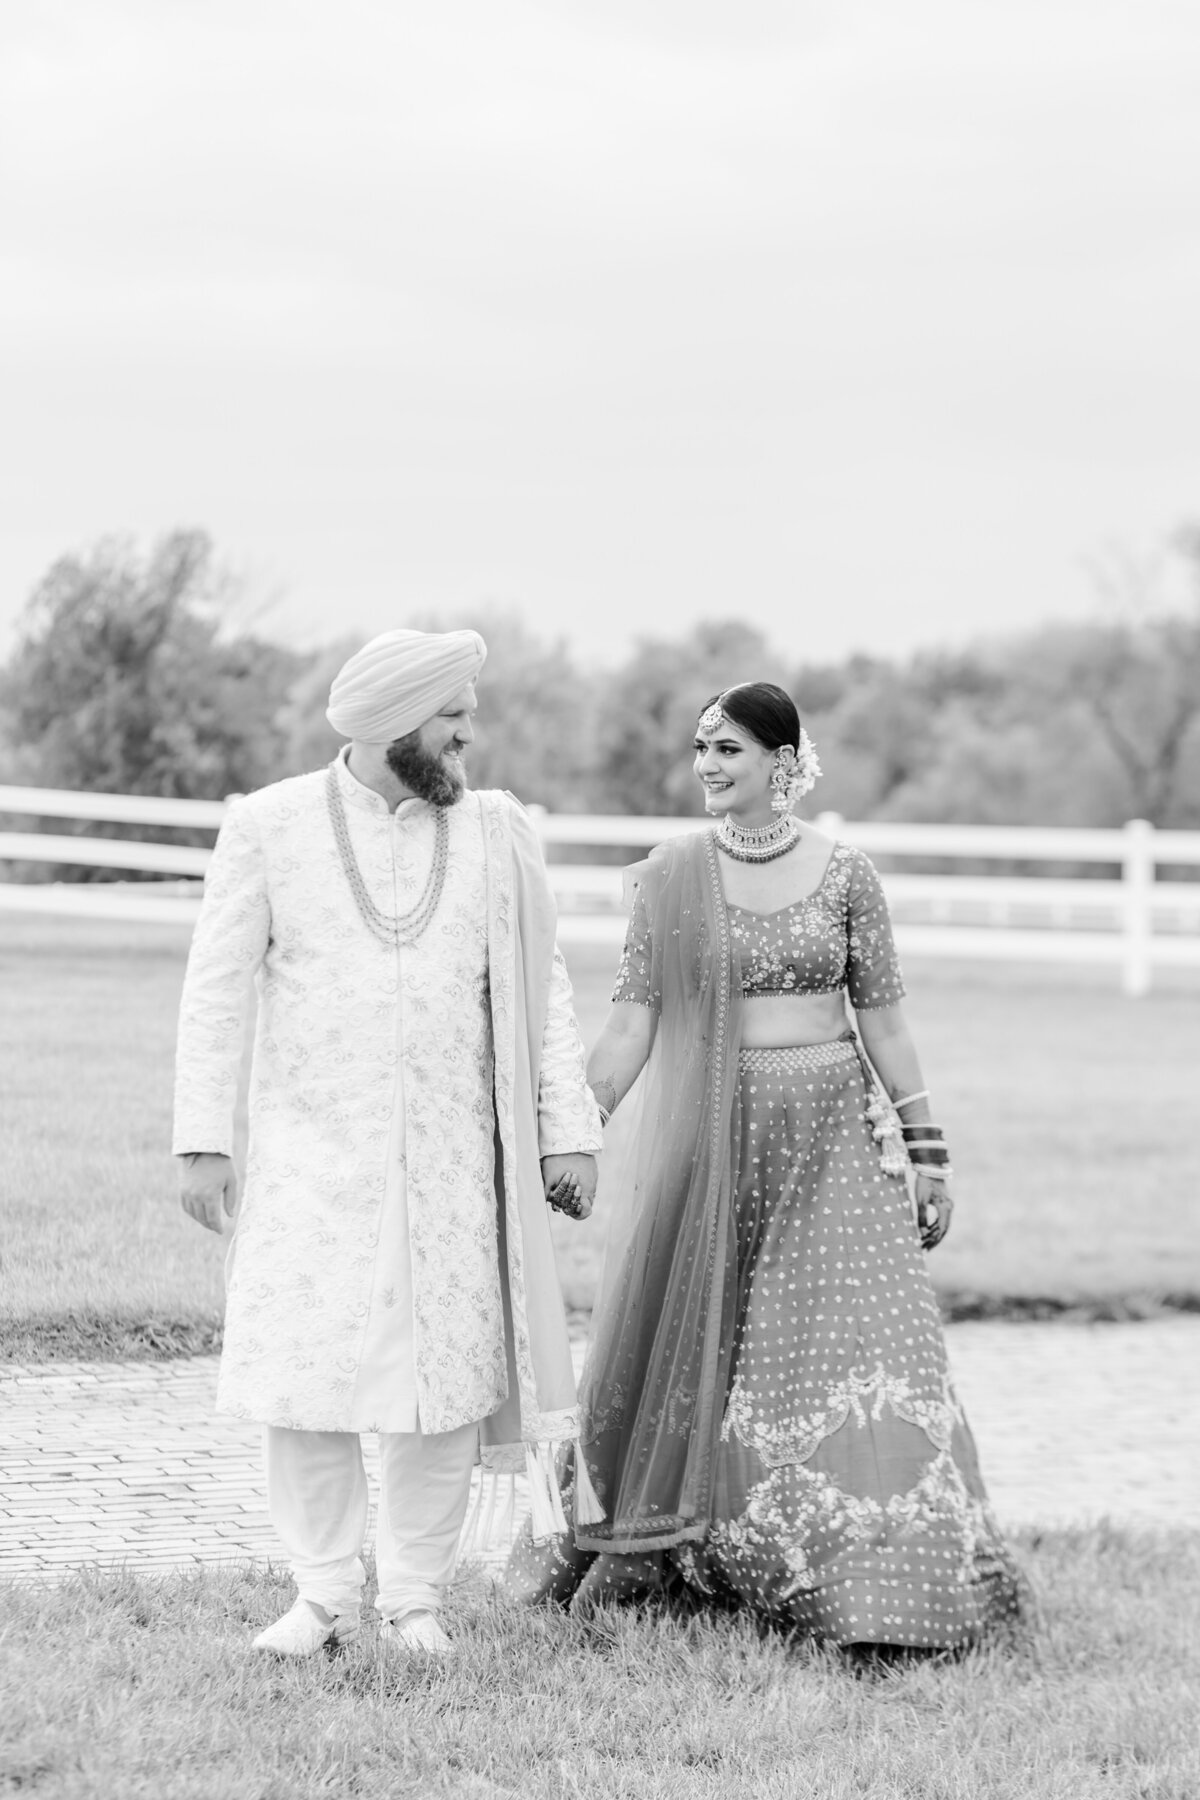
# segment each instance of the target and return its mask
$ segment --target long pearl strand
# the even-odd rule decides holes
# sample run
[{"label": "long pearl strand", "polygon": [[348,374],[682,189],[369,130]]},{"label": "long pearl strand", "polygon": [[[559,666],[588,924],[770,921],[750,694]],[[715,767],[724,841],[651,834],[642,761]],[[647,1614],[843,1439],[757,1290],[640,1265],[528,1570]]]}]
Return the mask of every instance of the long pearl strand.
[{"label": "long pearl strand", "polygon": [[387,945],[408,947],[415,944],[429,923],[440,900],[447,870],[449,830],[447,811],[442,807],[435,808],[435,843],[432,865],[421,897],[409,912],[398,916],[384,913],[371,898],[353,850],[335,762],[327,771],[327,801],[335,839],[350,889],[363,920],[374,935]]}]

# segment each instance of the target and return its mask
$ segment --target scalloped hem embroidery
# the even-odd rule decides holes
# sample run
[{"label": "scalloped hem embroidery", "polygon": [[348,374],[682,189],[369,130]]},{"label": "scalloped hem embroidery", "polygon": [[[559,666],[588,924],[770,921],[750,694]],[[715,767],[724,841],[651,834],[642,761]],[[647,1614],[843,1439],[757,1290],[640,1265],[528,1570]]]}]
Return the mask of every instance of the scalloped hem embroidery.
[{"label": "scalloped hem embroidery", "polygon": [[881,1364],[869,1373],[855,1371],[828,1392],[826,1410],[807,1419],[768,1424],[755,1421],[754,1404],[740,1383],[735,1381],[727,1406],[721,1436],[724,1442],[733,1437],[757,1454],[769,1469],[807,1461],[824,1441],[841,1429],[853,1414],[857,1426],[866,1427],[869,1412],[863,1401],[875,1395],[869,1418],[880,1421],[886,1404],[895,1417],[921,1430],[938,1452],[947,1450],[961,1412],[947,1380],[942,1401],[922,1400],[914,1396],[911,1383],[904,1377],[889,1376]]}]

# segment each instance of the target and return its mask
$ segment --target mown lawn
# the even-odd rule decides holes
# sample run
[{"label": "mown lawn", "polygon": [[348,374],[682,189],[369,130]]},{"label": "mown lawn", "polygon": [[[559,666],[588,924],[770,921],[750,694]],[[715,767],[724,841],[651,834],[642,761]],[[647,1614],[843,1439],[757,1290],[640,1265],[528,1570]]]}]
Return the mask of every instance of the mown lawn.
[{"label": "mown lawn", "polygon": [[[1151,1307],[1165,1295],[1200,1296],[1200,1240],[1194,1204],[1200,1181],[1195,1085],[1200,1061],[1200,1008],[1195,984],[1173,986],[1135,1003],[1114,992],[1112,973],[942,964],[909,968],[910,1010],[939,1117],[952,1143],[960,1201],[953,1234],[933,1259],[934,1278],[959,1311],[972,1295],[986,1307],[1017,1297],[1078,1301],[1113,1298]],[[223,1246],[179,1213],[169,1138],[172,1045],[187,937],[175,929],[0,915],[0,1192],[4,1221],[0,1283],[0,1353],[21,1357],[169,1354],[211,1346],[220,1313]],[[555,1220],[564,1292],[577,1309],[590,1305],[603,1235],[603,1210],[586,1228]],[[594,1036],[605,1014],[613,956],[588,948],[570,954],[584,1035]]]},{"label": "mown lawn", "polygon": [[743,1616],[615,1613],[586,1629],[557,1612],[516,1612],[496,1600],[478,1575],[458,1584],[448,1612],[460,1654],[443,1667],[381,1663],[374,1624],[350,1647],[301,1664],[279,1665],[250,1651],[250,1636],[290,1601],[289,1583],[278,1573],[242,1569],[156,1579],[91,1573],[45,1589],[20,1583],[5,1590],[0,1640],[0,1789],[49,1800],[303,1800],[318,1796],[571,1800],[1125,1800],[1193,1800],[1200,1791],[1200,1742],[1193,1728],[1200,1681],[1200,1538],[1140,1539],[1101,1528],[1026,1538],[1019,1548],[1041,1596],[1042,1623],[1028,1641],[944,1663],[919,1662],[859,1675],[838,1655],[759,1630]]}]

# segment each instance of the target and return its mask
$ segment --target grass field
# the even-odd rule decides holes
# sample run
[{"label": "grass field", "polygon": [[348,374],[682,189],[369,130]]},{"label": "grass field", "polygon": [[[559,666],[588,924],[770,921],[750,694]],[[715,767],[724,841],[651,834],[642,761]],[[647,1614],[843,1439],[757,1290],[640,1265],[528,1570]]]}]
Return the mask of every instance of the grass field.
[{"label": "grass field", "polygon": [[[952,1143],[960,1202],[953,1234],[932,1260],[935,1280],[960,1310],[1041,1296],[1060,1302],[1118,1301],[1139,1308],[1200,1295],[1200,1236],[1196,1222],[1200,1142],[1195,1126],[1200,1017],[1196,987],[1175,986],[1133,1003],[1113,991],[1111,973],[937,964],[910,968],[910,1012],[938,1113]],[[21,1358],[170,1354],[211,1346],[220,1316],[223,1244],[182,1217],[168,1148],[174,1018],[186,949],[186,935],[175,930],[0,914],[0,1185],[4,1222],[0,1284],[0,1353]],[[577,1309],[590,1305],[604,1229],[601,1215],[585,1228],[555,1220],[565,1294]],[[605,1014],[613,958],[607,951],[572,951],[578,1008],[586,1037],[594,1036]]]},{"label": "grass field", "polygon": [[0,1789],[55,1800],[314,1800],[318,1796],[483,1800],[1047,1800],[1190,1800],[1200,1793],[1200,1747],[1192,1727],[1199,1678],[1200,1539],[1140,1540],[1100,1529],[1028,1539],[1019,1547],[1040,1592],[1045,1620],[1029,1641],[944,1663],[921,1662],[857,1676],[839,1655],[759,1630],[744,1617],[621,1613],[584,1628],[558,1612],[514,1612],[494,1599],[479,1576],[458,1585],[449,1607],[460,1654],[443,1668],[381,1664],[373,1624],[346,1650],[299,1665],[279,1665],[249,1652],[250,1635],[289,1603],[289,1584],[277,1572],[216,1571],[159,1579],[90,1573],[52,1588],[8,1588],[0,1650]]}]

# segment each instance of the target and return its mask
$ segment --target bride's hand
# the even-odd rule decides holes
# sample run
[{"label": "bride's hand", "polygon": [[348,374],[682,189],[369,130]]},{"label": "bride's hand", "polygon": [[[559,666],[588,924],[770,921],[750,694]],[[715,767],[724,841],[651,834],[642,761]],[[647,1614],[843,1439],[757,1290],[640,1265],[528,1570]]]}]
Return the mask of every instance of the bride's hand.
[{"label": "bride's hand", "polygon": [[936,1247],[944,1238],[950,1227],[954,1202],[945,1182],[929,1178],[918,1173],[915,1178],[915,1194],[917,1222],[923,1248],[928,1251]]}]

